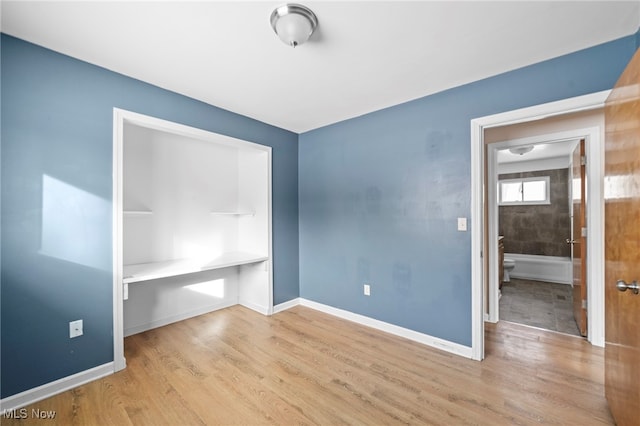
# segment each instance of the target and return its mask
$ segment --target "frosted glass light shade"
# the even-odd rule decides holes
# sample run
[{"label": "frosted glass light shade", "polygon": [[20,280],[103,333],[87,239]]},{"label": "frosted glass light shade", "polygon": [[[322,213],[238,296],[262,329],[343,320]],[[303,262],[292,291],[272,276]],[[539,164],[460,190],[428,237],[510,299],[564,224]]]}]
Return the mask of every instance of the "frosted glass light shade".
[{"label": "frosted glass light shade", "polygon": [[289,14],[280,18],[276,23],[275,31],[280,39],[286,44],[294,47],[307,41],[311,33],[312,29],[311,24],[305,16],[294,14]]},{"label": "frosted glass light shade", "polygon": [[529,145],[525,145],[527,146],[521,146],[510,148],[509,151],[514,154],[521,155],[523,155],[533,150],[535,146]]},{"label": "frosted glass light shade", "polygon": [[290,46],[295,47],[306,42],[314,31],[317,25],[317,19],[314,13],[309,9],[304,6],[296,4],[289,4],[279,7],[274,10],[271,16],[271,24],[274,31],[283,42]]}]

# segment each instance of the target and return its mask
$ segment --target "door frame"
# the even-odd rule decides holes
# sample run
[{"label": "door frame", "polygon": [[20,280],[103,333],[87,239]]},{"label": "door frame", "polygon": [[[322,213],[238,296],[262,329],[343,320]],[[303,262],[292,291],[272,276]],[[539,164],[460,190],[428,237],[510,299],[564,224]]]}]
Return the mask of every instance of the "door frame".
[{"label": "door frame", "polygon": [[[470,120],[471,139],[471,271],[472,297],[472,358],[478,360],[484,359],[484,314],[485,272],[483,253],[485,238],[489,237],[484,229],[485,210],[488,206],[484,200],[484,179],[487,172],[485,168],[484,129],[538,120],[549,117],[590,110],[604,107],[604,103],[611,91],[607,90],[600,92],[481,117]],[[592,205],[591,213],[592,222],[591,242],[590,247],[597,252],[587,254],[593,259],[603,259],[603,207],[602,197],[603,143],[600,132],[597,132],[597,142],[589,144],[587,155],[593,159],[588,178],[592,181],[587,195],[593,201],[597,201],[600,205]],[[596,346],[604,346],[604,294],[601,294],[602,306],[593,306],[590,310],[595,317],[589,335],[589,341]],[[599,292],[603,293],[604,268],[601,262],[590,262],[592,271],[591,280],[600,282]],[[595,292],[593,300],[598,300]],[[592,285],[592,292],[596,290]],[[599,226],[600,232],[596,232]],[[598,315],[600,320],[598,325]]]}]

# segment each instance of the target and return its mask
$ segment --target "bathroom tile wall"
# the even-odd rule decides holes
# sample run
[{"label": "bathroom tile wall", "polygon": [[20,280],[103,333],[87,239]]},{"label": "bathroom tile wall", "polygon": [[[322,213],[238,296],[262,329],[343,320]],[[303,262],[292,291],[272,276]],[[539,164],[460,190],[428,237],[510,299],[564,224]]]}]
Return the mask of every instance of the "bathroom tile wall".
[{"label": "bathroom tile wall", "polygon": [[511,179],[544,176],[550,176],[550,195],[551,201],[550,205],[499,206],[499,233],[504,236],[505,253],[511,253],[570,257],[570,246],[564,241],[571,236],[569,204],[568,169],[557,169],[541,171],[505,174],[499,175],[499,179]]}]

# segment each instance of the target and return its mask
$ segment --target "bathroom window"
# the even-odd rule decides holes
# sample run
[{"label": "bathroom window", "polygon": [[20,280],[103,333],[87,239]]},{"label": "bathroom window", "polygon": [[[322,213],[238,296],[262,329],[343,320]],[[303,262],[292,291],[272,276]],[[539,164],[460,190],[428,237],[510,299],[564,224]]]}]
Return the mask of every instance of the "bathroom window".
[{"label": "bathroom window", "polygon": [[500,180],[498,183],[499,205],[523,205],[546,204],[550,204],[549,176],[544,176],[540,177]]}]

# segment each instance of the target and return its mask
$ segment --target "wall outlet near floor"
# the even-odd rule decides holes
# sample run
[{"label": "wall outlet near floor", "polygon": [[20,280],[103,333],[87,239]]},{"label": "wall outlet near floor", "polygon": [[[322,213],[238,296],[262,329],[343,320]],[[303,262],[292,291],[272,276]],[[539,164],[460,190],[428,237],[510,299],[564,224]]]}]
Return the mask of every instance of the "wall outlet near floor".
[{"label": "wall outlet near floor", "polygon": [[370,285],[368,284],[364,284],[364,295],[369,296],[370,296]]},{"label": "wall outlet near floor", "polygon": [[70,338],[74,338],[83,335],[83,321],[81,318],[80,320],[72,321],[69,324],[69,328]]}]

